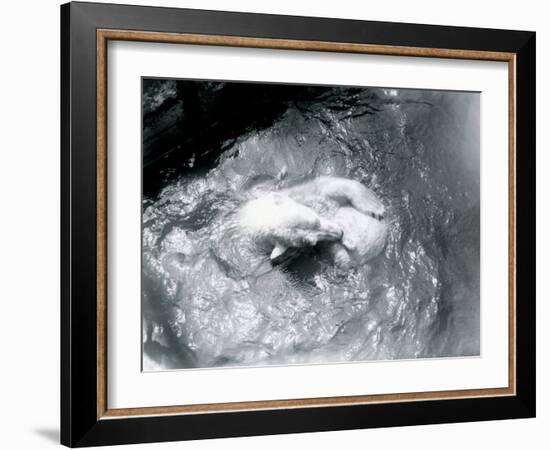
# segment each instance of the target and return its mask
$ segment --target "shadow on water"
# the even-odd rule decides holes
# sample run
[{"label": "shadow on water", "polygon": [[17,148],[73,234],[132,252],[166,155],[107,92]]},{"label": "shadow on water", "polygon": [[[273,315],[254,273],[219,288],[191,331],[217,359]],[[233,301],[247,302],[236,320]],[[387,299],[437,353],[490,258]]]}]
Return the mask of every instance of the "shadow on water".
[{"label": "shadow on water", "polygon": [[290,105],[297,101],[310,102],[330,92],[330,88],[321,86],[311,86],[224,82],[199,82],[187,80],[167,80],[148,78],[143,80],[144,95],[143,100],[143,190],[146,195],[155,196],[162,187],[162,182],[172,179],[184,170],[211,169],[216,159],[240,137],[252,131],[258,131],[272,126],[284,113]]}]

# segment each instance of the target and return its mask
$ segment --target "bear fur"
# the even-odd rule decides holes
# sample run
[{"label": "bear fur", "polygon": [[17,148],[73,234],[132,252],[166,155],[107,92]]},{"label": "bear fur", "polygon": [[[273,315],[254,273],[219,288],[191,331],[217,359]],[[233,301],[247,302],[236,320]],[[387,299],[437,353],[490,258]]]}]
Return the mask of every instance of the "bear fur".
[{"label": "bear fur", "polygon": [[334,263],[343,268],[366,263],[383,251],[387,235],[387,226],[384,216],[384,206],[374,193],[359,182],[343,178],[323,176],[279,191],[256,189],[253,198],[247,201],[240,209],[237,215],[237,222],[243,231],[270,254],[271,261],[276,264],[295,254],[295,250],[320,244],[327,246]]}]

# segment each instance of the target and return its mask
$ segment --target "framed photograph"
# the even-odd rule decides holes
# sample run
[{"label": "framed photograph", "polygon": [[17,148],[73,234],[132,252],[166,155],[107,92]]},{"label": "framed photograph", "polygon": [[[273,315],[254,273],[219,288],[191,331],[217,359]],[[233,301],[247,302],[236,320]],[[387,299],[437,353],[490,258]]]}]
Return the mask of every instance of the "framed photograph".
[{"label": "framed photograph", "polygon": [[70,447],[535,417],[535,32],[83,3],[71,3],[61,6],[61,172],[62,232],[61,327],[61,442]]}]

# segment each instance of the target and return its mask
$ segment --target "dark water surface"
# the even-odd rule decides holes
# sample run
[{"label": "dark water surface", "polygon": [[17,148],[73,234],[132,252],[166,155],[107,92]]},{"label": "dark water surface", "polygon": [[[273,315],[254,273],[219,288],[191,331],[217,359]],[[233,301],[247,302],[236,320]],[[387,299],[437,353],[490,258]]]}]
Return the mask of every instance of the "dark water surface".
[{"label": "dark water surface", "polygon": [[[279,87],[276,97],[259,99],[263,85],[187,82],[184,88],[179,82],[155,80],[144,84],[143,325],[144,370],[196,367],[309,363],[479,355],[480,249],[479,93],[370,88],[329,88]],[[338,269],[309,254],[297,258],[289,265],[272,267],[263,255],[252,256],[243,250],[238,230],[231,226],[231,215],[242,203],[246,191],[259,182],[276,183],[282,187],[323,174],[356,180],[373,190],[385,205],[389,234],[384,252],[369,264],[348,270]],[[253,94],[242,90],[253,85]]]}]

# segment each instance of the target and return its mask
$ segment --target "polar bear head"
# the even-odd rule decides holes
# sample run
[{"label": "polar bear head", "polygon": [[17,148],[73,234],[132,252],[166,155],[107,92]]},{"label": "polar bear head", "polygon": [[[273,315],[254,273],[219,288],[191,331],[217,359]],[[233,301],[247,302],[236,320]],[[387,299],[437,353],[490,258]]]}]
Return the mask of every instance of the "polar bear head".
[{"label": "polar bear head", "polygon": [[243,230],[258,243],[269,246],[271,260],[275,262],[285,253],[288,248],[301,248],[307,246],[314,246],[320,242],[331,242],[340,240],[343,235],[342,229],[335,223],[319,216],[314,210],[297,202],[286,195],[273,192],[247,202],[240,210],[238,216],[238,221]]}]

